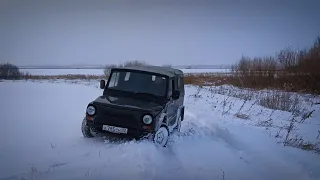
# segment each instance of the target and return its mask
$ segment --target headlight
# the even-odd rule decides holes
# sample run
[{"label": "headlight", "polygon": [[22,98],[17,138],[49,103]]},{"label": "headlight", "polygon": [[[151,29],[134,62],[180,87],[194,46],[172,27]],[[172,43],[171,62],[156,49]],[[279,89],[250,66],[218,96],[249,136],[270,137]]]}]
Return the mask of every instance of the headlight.
[{"label": "headlight", "polygon": [[143,118],[143,122],[146,124],[151,124],[152,122],[152,116],[148,115],[145,115]]},{"label": "headlight", "polygon": [[90,115],[94,115],[96,111],[95,107],[91,105],[87,107],[87,113]]}]

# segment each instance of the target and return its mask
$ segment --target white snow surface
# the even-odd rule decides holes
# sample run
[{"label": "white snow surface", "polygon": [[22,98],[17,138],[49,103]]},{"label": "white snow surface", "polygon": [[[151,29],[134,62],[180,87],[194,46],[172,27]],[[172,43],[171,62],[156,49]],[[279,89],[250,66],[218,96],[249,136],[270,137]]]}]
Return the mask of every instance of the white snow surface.
[{"label": "white snow surface", "polygon": [[[224,113],[221,103],[226,96],[214,94],[208,90],[204,90],[199,93],[197,88],[192,86],[186,86],[185,104],[186,108],[185,119],[182,123],[182,134],[172,136],[172,140],[166,148],[157,147],[150,141],[128,141],[111,143],[102,138],[87,139],[83,138],[80,128],[87,103],[103,93],[98,87],[98,81],[69,83],[61,81],[0,81],[1,111],[2,121],[0,135],[0,179],[10,180],[15,179],[42,179],[47,180],[59,179],[63,180],[72,179],[135,179],[139,180],[164,179],[211,179],[242,180],[320,180],[320,155],[296,148],[281,145],[263,128],[254,126],[232,115]],[[252,114],[250,121],[260,118],[265,114],[260,112],[260,116]],[[312,119],[320,119],[319,114]],[[281,118],[281,111],[277,116]]]}]

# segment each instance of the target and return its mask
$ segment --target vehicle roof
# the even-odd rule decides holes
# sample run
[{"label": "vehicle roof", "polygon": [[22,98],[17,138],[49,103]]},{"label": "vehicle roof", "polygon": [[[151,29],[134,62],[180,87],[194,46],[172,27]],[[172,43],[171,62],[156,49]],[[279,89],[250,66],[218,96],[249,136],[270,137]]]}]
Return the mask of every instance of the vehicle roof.
[{"label": "vehicle roof", "polygon": [[182,70],[169,67],[155,66],[133,66],[131,67],[125,67],[113,68],[111,69],[128,70],[136,70],[148,72],[160,74],[165,75],[171,77],[173,77],[177,75],[183,75],[183,71]]}]

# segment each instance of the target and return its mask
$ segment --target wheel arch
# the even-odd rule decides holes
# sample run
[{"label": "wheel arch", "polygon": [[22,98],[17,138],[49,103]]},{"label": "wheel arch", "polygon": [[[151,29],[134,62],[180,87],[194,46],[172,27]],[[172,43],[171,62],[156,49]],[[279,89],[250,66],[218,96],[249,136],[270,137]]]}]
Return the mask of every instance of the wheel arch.
[{"label": "wheel arch", "polygon": [[161,112],[159,117],[156,123],[156,126],[155,131],[157,131],[160,127],[164,125],[164,126],[168,127],[167,115],[165,111],[164,111],[162,112]]}]

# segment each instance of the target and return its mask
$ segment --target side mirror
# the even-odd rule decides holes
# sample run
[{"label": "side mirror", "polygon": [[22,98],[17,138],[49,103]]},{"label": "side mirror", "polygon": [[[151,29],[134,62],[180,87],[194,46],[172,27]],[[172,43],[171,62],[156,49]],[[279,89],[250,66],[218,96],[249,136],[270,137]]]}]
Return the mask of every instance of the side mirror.
[{"label": "side mirror", "polygon": [[180,91],[176,90],[174,90],[172,94],[172,98],[175,100],[179,99],[180,95]]},{"label": "side mirror", "polygon": [[100,89],[104,89],[106,85],[105,80],[100,80]]}]

